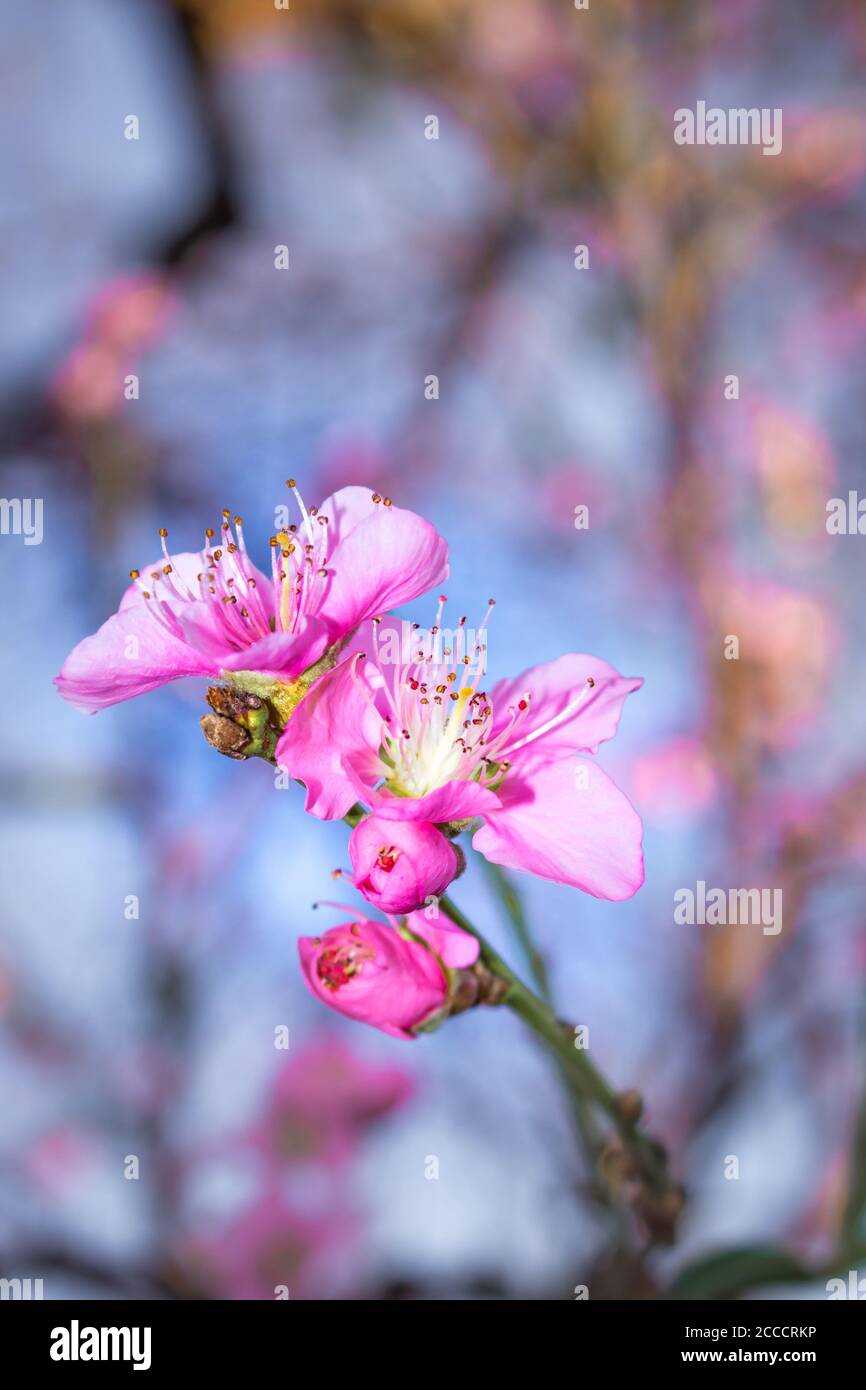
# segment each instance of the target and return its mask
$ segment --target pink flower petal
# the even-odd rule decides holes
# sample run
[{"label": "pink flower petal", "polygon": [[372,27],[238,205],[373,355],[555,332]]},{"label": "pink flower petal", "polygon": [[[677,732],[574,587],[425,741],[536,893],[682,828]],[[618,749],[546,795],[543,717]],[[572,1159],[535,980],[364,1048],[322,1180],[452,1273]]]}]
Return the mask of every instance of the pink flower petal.
[{"label": "pink flower petal", "polygon": [[[642,678],[621,676],[606,662],[590,655],[568,653],[551,662],[528,669],[516,678],[497,681],[490,693],[495,715],[494,736],[508,723],[507,706],[515,706],[530,693],[529,708],[515,732],[514,742],[519,743],[583,696],[574,713],[527,745],[527,751],[543,749],[545,756],[580,751],[595,753],[602,742],[614,737],[625,698],[643,684]],[[594,680],[594,688],[587,687],[588,677]]]},{"label": "pink flower petal", "polygon": [[443,581],[448,575],[447,545],[433,526],[412,512],[379,504],[374,513],[359,521],[329,555],[329,576],[324,597],[317,611],[336,636],[344,636],[366,618],[375,616],[408,601]]},{"label": "pink flower petal", "polygon": [[329,545],[332,552],[335,546],[346,539],[359,523],[369,517],[382,511],[382,502],[377,503],[373,501],[374,489],[364,486],[351,485],[339,489],[325,498],[318,509],[318,515],[327,517]]},{"label": "pink flower petal", "polygon": [[322,656],[330,643],[329,635],[323,623],[315,618],[301,618],[295,633],[274,632],[228,656],[222,663],[223,669],[231,671],[248,670],[280,680],[293,679],[299,676]]},{"label": "pink flower petal", "polygon": [[436,917],[428,918],[424,909],[409,914],[406,925],[415,934],[423,938],[446,966],[453,969],[466,968],[474,964],[481,950],[478,940],[457,926],[442,911]]},{"label": "pink flower petal", "polygon": [[[205,568],[200,552],[180,552],[171,556],[171,561],[175,585],[183,593],[188,591],[196,600],[201,592],[197,577]],[[168,601],[173,604],[180,601],[172,599],[171,586],[162,572],[166,562],[164,556],[160,555],[159,559],[149,565],[140,567],[141,583],[146,589],[155,590],[162,602]],[[119,611],[138,606],[151,600],[145,600],[139,583],[133,582],[125,590],[119,606]],[[157,574],[161,577],[153,582],[153,574]]]},{"label": "pink flower petal", "polygon": [[358,797],[368,803],[378,818],[394,821],[409,820],[427,821],[437,824],[472,818],[486,814],[498,808],[501,804],[498,795],[474,781],[453,780],[419,798],[397,796],[386,789],[377,792],[360,784],[356,778],[355,784]]},{"label": "pink flower petal", "polygon": [[276,756],[280,767],[305,784],[307,791],[305,809],[324,820],[344,816],[357,799],[356,783],[362,771],[371,783],[381,771],[377,753],[380,724],[352,673],[356,658],[344,662],[319,680],[294,711],[277,745]]},{"label": "pink flower petal", "polygon": [[579,888],[593,896],[618,901],[632,896],[643,883],[642,822],[626,797],[595,763],[575,757],[550,763],[537,760],[515,767],[500,787],[502,810],[487,814],[485,825],[474,834],[473,846],[491,862]]},{"label": "pink flower petal", "polygon": [[143,604],[111,616],[95,634],[82,640],[67,658],[54,682],[61,696],[90,714],[185,676],[216,676],[219,671],[219,663],[197,651],[185,641],[169,614],[167,622],[148,611]]}]

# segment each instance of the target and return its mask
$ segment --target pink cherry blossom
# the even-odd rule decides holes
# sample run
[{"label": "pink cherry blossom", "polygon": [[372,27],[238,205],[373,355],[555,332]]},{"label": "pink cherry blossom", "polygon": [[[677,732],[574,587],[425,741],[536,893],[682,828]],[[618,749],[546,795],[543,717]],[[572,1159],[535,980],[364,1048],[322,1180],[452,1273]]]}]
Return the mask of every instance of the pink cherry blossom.
[{"label": "pink cherry blossom", "polygon": [[707,809],[718,795],[720,781],[708,750],[698,738],[680,734],[648,751],[637,760],[634,767],[635,786],[646,817],[658,824],[675,824],[687,821]]},{"label": "pink cherry blossom", "polygon": [[62,1124],[37,1136],[28,1152],[22,1156],[24,1170],[31,1181],[45,1193],[58,1197],[73,1190],[77,1184],[83,1184],[96,1168],[101,1156],[96,1136],[72,1124]]},{"label": "pink cherry blossom", "polygon": [[442,601],[428,641],[404,659],[387,661],[379,658],[380,625],[374,622],[362,633],[366,649],[345,660],[318,683],[290,722],[277,747],[278,763],[307,786],[306,810],[325,819],[343,815],[356,800],[364,801],[379,820],[445,823],[480,820],[472,845],[492,862],[580,888],[597,897],[618,901],[631,896],[643,883],[642,825],[631,803],[594,761],[574,755],[591,753],[615,734],[625,697],[643,684],[640,678],[623,677],[596,656],[569,654],[493,685],[489,693],[480,688],[487,653],[480,640],[468,651],[462,619],[452,647],[438,648],[434,636],[441,631]]},{"label": "pink cherry blossom", "polygon": [[122,385],[127,374],[134,370],[139,355],[163,334],[175,306],[176,296],[167,279],[150,271],[117,277],[107,282],[96,294],[88,307],[85,324],[80,338],[62,364],[53,383],[52,394],[60,410],[68,419],[84,422],[108,417],[118,412],[123,401]]},{"label": "pink cherry blossom", "polygon": [[449,988],[442,966],[472,963],[478,956],[478,943],[451,923],[431,922],[418,913],[409,919],[409,928],[429,942],[430,948],[401,934],[395,921],[389,925],[359,917],[327,930],[320,938],[300,937],[299,951],[304,979],[313,994],[326,1004],[349,1017],[378,1028],[396,1038],[408,1039],[446,1003]]},{"label": "pink cherry blossom", "polygon": [[72,651],[55,682],[62,696],[90,713],[188,675],[216,679],[226,672],[249,671],[290,683],[349,637],[362,621],[414,598],[448,574],[447,545],[434,528],[415,513],[392,506],[390,500],[361,487],[343,488],[309,511],[290,479],[301,521],[271,538],[271,577],[256,569],[246,549],[241,520],[224,511],[219,540],[209,527],[202,551],[171,554],[161,531],[163,554],[156,564],[132,573],[133,583],[124,595],[118,611]]},{"label": "pink cherry blossom", "polygon": [[408,1101],[414,1092],[414,1079],[402,1066],[370,1064],[337,1038],[325,1036],[307,1042],[276,1072],[261,1120],[246,1137],[267,1161],[279,1164],[307,1160],[341,1162],[353,1154],[358,1138],[368,1127]]},{"label": "pink cherry blossom", "polygon": [[438,828],[426,821],[392,821],[369,815],[355,827],[350,838],[349,851],[353,869],[355,886],[371,903],[385,913],[402,914],[422,907],[428,899],[442,894],[457,874],[460,864],[457,850]]},{"label": "pink cherry blossom", "polygon": [[326,1035],[311,1039],[279,1070],[274,1080],[271,1096],[273,1106],[301,1111],[314,1110],[330,1123],[363,1126],[381,1118],[405,1104],[412,1096],[415,1084],[413,1075],[401,1065],[370,1062],[336,1037]]}]

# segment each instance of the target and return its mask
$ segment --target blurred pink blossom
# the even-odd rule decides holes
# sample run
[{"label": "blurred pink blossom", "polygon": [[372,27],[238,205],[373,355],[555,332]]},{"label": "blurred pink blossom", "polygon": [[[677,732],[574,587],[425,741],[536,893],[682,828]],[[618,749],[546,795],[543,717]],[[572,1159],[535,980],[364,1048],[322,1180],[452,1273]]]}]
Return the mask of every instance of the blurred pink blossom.
[{"label": "blurred pink blossom", "polygon": [[48,1193],[58,1194],[72,1185],[93,1165],[96,1157],[96,1143],[85,1131],[71,1125],[61,1125],[42,1134],[36,1139],[25,1160],[26,1171],[33,1182]]},{"label": "blurred pink blossom", "polygon": [[410,1073],[399,1065],[369,1063],[339,1039],[325,1036],[307,1042],[277,1070],[261,1118],[247,1136],[268,1161],[282,1163],[314,1159],[318,1161],[341,1161],[354,1153],[358,1140],[374,1124],[410,1101],[416,1085]]},{"label": "blurred pink blossom", "polygon": [[676,736],[637,760],[634,772],[634,782],[637,798],[647,819],[660,824],[685,821],[706,809],[715,798],[718,788],[718,778],[710,756],[700,740],[689,736]]},{"label": "blurred pink blossom", "polygon": [[156,341],[166,328],[175,304],[174,293],[163,277],[149,272],[113,279],[95,294],[85,312],[85,324],[81,337],[60,366],[53,383],[52,394],[64,416],[79,422],[106,418],[114,414],[122,403],[125,377],[134,373],[137,357]]}]

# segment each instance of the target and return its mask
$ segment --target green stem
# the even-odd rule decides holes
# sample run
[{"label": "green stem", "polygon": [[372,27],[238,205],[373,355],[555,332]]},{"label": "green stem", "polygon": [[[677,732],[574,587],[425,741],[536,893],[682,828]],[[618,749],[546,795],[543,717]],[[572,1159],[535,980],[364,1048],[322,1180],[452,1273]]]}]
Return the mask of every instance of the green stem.
[{"label": "green stem", "polygon": [[571,1030],[557,1018],[548,1004],[525,985],[490,944],[448,897],[439,900],[443,909],[456,924],[479,940],[483,963],[509,986],[502,1001],[526,1023],[549,1048],[577,1097],[590,1100],[601,1109],[614,1126],[625,1148],[636,1164],[649,1190],[658,1197],[671,1190],[673,1186],[662,1149],[621,1112],[616,1092],[582,1049],[574,1048]]},{"label": "green stem", "polygon": [[[604,1139],[594,1114],[591,1100],[571,1085],[571,1069],[558,1056],[557,1067],[566,1092],[587,1171],[593,1179],[593,1190],[596,1197],[617,1219],[620,1244],[627,1245],[627,1226],[621,1204],[615,1201],[605,1181],[600,1161],[604,1150]],[[516,940],[526,960],[541,998],[553,1010],[553,994],[545,961],[533,938],[521,896],[501,867],[481,857],[481,862],[496,896],[503,908]]]},{"label": "green stem", "polygon": [[497,897],[503,906],[514,933],[528,964],[539,993],[546,1003],[552,1006],[552,995],[548,973],[543,957],[537,948],[531,934],[520,896],[499,866],[479,856]]}]

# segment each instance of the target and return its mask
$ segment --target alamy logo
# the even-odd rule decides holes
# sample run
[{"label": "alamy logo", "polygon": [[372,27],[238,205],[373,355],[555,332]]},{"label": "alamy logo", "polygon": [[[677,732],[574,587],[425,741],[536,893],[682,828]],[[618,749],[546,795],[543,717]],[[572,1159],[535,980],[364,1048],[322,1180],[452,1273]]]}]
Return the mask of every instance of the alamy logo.
[{"label": "alamy logo", "polygon": [[73,1319],[69,1327],[55,1327],[51,1333],[50,1358],[56,1361],[132,1361],[134,1370],[148,1370],[151,1365],[151,1328],[107,1327],[80,1326],[77,1319]]},{"label": "alamy logo", "polygon": [[674,920],[677,924],[720,925],[737,924],[762,926],[764,935],[776,935],[782,930],[782,889],[728,889],[712,888],[708,890],[705,881],[699,880],[695,889],[681,888],[674,892]]},{"label": "alamy logo", "polygon": [[4,536],[11,534],[23,536],[25,545],[40,545],[43,538],[43,499],[19,498],[0,498],[0,533]]},{"label": "alamy logo", "polygon": [[782,108],[708,108],[705,100],[698,100],[695,110],[681,107],[674,112],[674,141],[680,145],[741,145],[750,144],[763,146],[763,155],[777,156],[782,150]]},{"label": "alamy logo", "polygon": [[0,1278],[0,1300],[16,1300],[20,1301],[43,1300],[43,1279],[17,1278]]},{"label": "alamy logo", "polygon": [[453,628],[435,627],[427,629],[403,619],[398,627],[390,626],[381,631],[376,640],[376,658],[379,665],[439,665],[451,658],[465,663],[466,656],[473,664],[473,672],[478,671],[482,676],[486,671],[486,636],[479,630],[462,625]]},{"label": "alamy logo", "polygon": [[866,1300],[866,1278],[860,1278],[858,1270],[849,1270],[847,1281],[840,1277],[830,1278],[826,1283],[827,1296],[829,1300],[847,1300],[862,1301]]},{"label": "alamy logo", "polygon": [[826,504],[826,530],[829,535],[866,535],[866,498],[861,499],[856,490],[849,490],[847,498],[830,498]]}]

